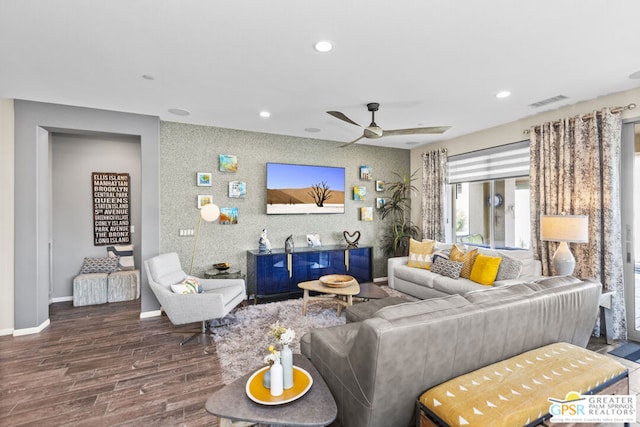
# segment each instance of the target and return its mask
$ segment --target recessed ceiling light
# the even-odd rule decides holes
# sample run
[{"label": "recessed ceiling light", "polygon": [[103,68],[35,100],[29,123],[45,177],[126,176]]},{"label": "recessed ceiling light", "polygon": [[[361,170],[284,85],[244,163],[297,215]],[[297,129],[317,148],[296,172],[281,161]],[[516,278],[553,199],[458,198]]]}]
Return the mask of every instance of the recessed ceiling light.
[{"label": "recessed ceiling light", "polygon": [[151,75],[145,74],[144,73],[141,77],[146,80],[155,80],[155,77]]},{"label": "recessed ceiling light", "polygon": [[315,50],[323,53],[331,51],[333,49],[333,45],[331,42],[327,41],[318,41],[314,46]]},{"label": "recessed ceiling light", "polygon": [[311,133],[317,133],[321,131],[322,130],[318,128],[308,127],[310,128],[305,128],[304,131]]},{"label": "recessed ceiling light", "polygon": [[510,96],[511,94],[511,92],[504,90],[502,91],[501,91],[496,94],[496,98],[505,98]]},{"label": "recessed ceiling light", "polygon": [[637,71],[629,75],[629,78],[632,79],[640,79],[640,70],[638,71]]},{"label": "recessed ceiling light", "polygon": [[190,115],[190,112],[188,110],[179,108],[172,108],[168,109],[168,111],[169,113],[180,116],[186,116]]},{"label": "recessed ceiling light", "polygon": [[259,113],[260,117],[267,118],[271,116],[270,112],[266,111],[262,111]]}]

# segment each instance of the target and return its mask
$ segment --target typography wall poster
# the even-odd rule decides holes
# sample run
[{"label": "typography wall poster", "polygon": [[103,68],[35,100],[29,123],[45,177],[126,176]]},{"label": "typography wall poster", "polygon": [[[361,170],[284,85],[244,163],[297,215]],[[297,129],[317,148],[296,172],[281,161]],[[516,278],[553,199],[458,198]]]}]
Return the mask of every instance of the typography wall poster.
[{"label": "typography wall poster", "polygon": [[94,246],[130,243],[130,222],[129,173],[92,172],[92,178],[94,225]]}]

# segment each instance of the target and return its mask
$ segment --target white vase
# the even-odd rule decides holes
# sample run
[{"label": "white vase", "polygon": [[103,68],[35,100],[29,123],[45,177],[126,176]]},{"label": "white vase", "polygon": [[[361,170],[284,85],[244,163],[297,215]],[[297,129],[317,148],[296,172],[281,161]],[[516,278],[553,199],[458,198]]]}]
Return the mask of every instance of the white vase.
[{"label": "white vase", "polygon": [[283,389],[289,389],[293,387],[293,371],[292,352],[288,345],[284,343],[281,353],[281,363],[283,371]]},{"label": "white vase", "polygon": [[270,388],[270,374],[271,376],[270,368],[268,369],[266,369],[263,375],[263,386],[266,388]]},{"label": "white vase", "polygon": [[279,396],[283,394],[283,371],[282,366],[279,360],[276,360],[269,370],[271,371],[270,378],[270,394],[273,396]]}]

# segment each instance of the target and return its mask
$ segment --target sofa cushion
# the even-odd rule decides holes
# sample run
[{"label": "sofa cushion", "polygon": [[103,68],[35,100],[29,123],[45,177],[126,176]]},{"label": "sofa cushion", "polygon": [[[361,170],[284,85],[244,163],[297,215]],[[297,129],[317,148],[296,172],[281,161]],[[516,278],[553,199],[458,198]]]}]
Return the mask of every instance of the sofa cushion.
[{"label": "sofa cushion", "polygon": [[531,287],[523,283],[499,287],[487,287],[483,289],[471,291],[464,294],[464,298],[473,303],[479,303],[500,300],[515,297],[521,298],[534,294],[535,292]]},{"label": "sofa cushion", "polygon": [[460,245],[454,245],[451,250],[449,259],[453,261],[463,262],[464,264],[460,273],[460,277],[468,279],[470,278],[472,268],[476,258],[478,254],[478,249],[474,249],[466,251],[458,246]]},{"label": "sofa cushion", "polygon": [[582,280],[572,276],[554,276],[552,277],[546,277],[541,279],[535,280],[527,284],[530,288],[538,291],[541,290],[558,287],[564,286],[581,282]]},{"label": "sofa cushion", "polygon": [[478,254],[472,268],[470,280],[480,284],[489,286],[495,281],[502,259],[499,257],[493,257],[481,254]]},{"label": "sofa cushion", "polygon": [[454,279],[444,276],[436,276],[438,277],[434,280],[433,289],[446,294],[456,294],[463,295],[468,292],[481,289],[486,289],[487,286],[479,284],[467,279],[460,278]]},{"label": "sofa cushion", "polygon": [[452,261],[437,257],[432,266],[431,267],[431,272],[454,279],[460,278],[460,273],[464,266],[463,262]]},{"label": "sofa cushion", "polygon": [[428,288],[433,288],[435,279],[440,276],[432,271],[408,267],[407,265],[399,265],[394,268],[394,274],[395,278],[401,279],[411,283],[415,283]]},{"label": "sofa cushion", "polygon": [[432,261],[431,254],[433,253],[436,241],[434,240],[428,240],[420,242],[410,238],[409,259],[407,264],[409,267],[413,267],[427,269],[431,268]]},{"label": "sofa cushion", "polygon": [[470,305],[470,301],[459,295],[450,295],[450,296],[439,298],[435,298],[413,302],[407,302],[389,306],[379,309],[373,316],[391,321],[403,317],[414,316],[454,308]]}]

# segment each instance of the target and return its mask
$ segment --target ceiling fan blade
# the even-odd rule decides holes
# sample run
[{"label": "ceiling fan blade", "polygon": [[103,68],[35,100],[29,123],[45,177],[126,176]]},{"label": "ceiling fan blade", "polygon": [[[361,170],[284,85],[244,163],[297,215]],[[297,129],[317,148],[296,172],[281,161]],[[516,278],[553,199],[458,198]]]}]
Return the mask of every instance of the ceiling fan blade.
[{"label": "ceiling fan blade", "polygon": [[391,130],[384,130],[383,136],[407,135],[424,134],[442,134],[451,127],[449,126],[439,126],[437,127],[432,127],[414,128]]},{"label": "ceiling fan blade", "polygon": [[336,111],[327,111],[327,113],[338,119],[357,126],[362,127],[362,126],[348,118],[347,116],[340,112]]},{"label": "ceiling fan blade", "polygon": [[350,142],[340,146],[339,148],[344,148],[349,146],[364,138],[364,134],[356,139]]}]

